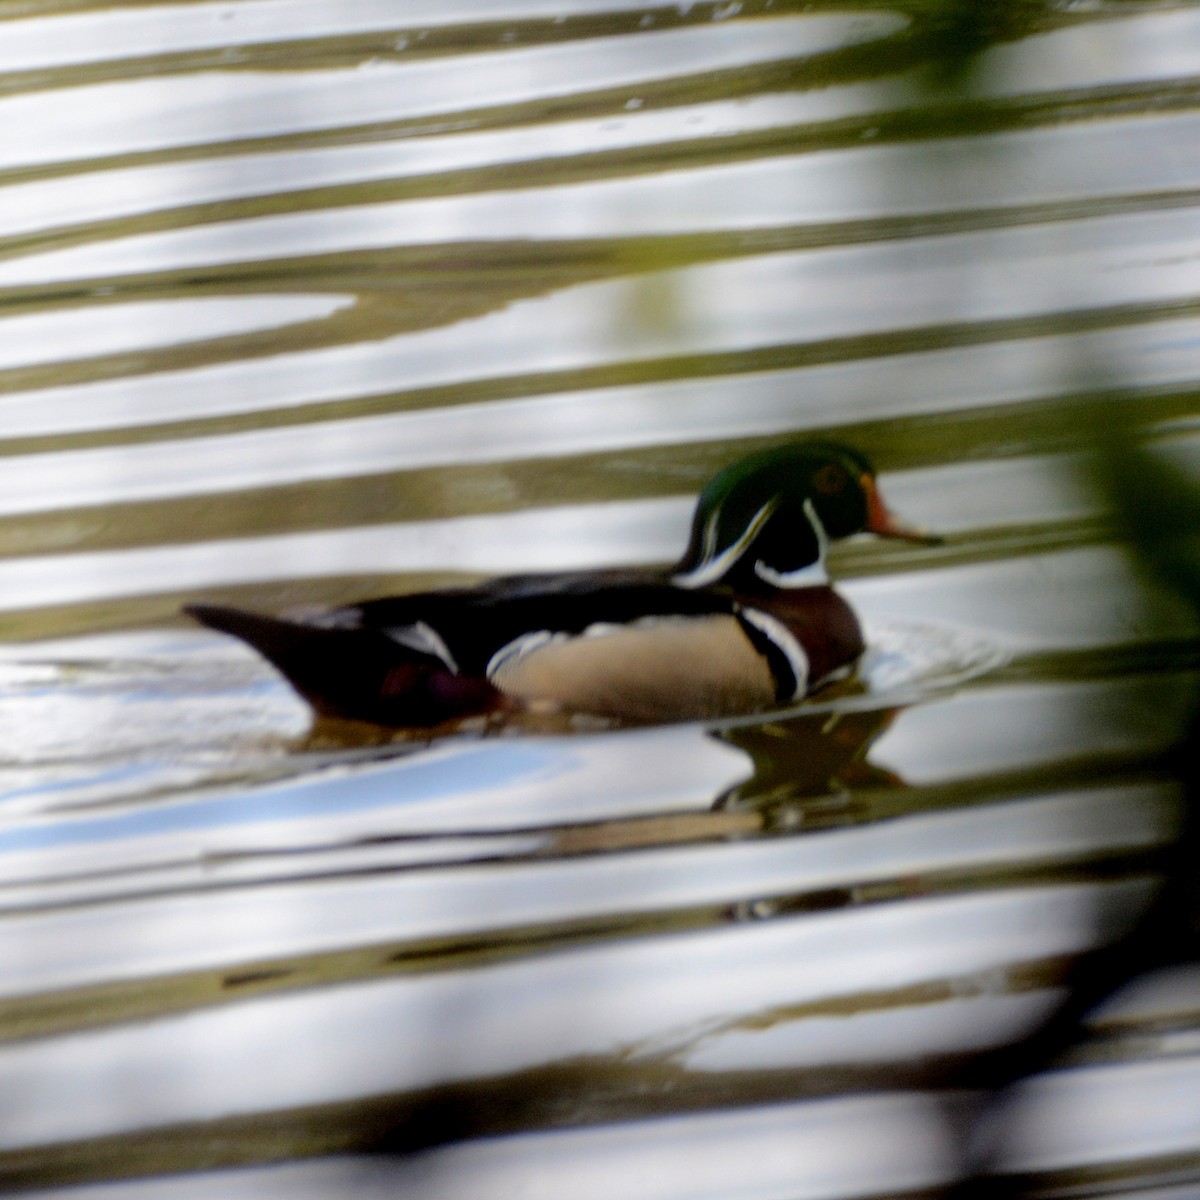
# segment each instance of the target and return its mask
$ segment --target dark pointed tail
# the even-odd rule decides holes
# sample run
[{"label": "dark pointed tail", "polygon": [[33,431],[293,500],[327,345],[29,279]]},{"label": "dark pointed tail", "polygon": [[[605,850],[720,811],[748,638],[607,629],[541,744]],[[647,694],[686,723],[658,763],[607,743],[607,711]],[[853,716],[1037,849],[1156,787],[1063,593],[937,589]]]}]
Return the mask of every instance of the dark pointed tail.
[{"label": "dark pointed tail", "polygon": [[438,660],[398,643],[379,630],[323,628],[265,616],[229,607],[199,604],[186,606],[183,611],[202,624],[245,641],[276,667],[303,698],[322,715],[368,721],[389,726],[429,726],[492,709],[499,696],[486,680],[463,679],[453,674]]}]

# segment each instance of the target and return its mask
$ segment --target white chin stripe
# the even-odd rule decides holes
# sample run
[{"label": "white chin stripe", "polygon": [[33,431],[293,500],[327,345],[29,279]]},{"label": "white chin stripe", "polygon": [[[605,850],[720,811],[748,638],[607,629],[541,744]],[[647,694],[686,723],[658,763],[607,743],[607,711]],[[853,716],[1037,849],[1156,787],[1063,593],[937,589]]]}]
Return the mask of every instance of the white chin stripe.
[{"label": "white chin stripe", "polygon": [[775,571],[758,560],[754,567],[756,576],[775,587],[782,589],[792,589],[801,587],[825,585],[829,583],[829,577],[823,562],[819,561],[794,571],[783,573]]},{"label": "white chin stripe", "polygon": [[830,540],[827,532],[810,498],[805,498],[803,508],[817,543],[817,557],[815,561],[791,572],[778,572],[760,560],[755,563],[754,571],[759,578],[775,587],[783,589],[822,585],[830,583],[825,563]]},{"label": "white chin stripe", "polygon": [[751,608],[742,608],[739,616],[765,636],[786,659],[796,681],[795,689],[789,699],[793,700],[802,698],[807,692],[809,680],[809,660],[799,641],[783,623],[767,613]]}]

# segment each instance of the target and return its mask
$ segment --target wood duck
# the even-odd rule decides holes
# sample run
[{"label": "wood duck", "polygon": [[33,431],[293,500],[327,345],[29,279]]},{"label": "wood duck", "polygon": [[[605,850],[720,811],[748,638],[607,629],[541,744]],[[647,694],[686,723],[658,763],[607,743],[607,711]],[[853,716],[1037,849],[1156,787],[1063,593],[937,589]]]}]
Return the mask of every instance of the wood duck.
[{"label": "wood duck", "polygon": [[832,442],[806,442],[769,449],[733,463],[711,480],[698,499],[687,550],[672,570],[607,570],[500,578],[477,586],[375,599],[296,620],[277,619],[226,607],[196,604],[184,609],[197,621],[246,641],[278,668],[319,715],[398,728],[428,728],[473,717],[525,713],[578,714],[620,723],[648,723],[739,714],[792,703],[852,666],[865,647],[855,612],[830,586],[824,561],[829,542],[866,531],[885,537],[935,541],[925,533],[902,525],[883,505],[870,463],[857,451]]}]

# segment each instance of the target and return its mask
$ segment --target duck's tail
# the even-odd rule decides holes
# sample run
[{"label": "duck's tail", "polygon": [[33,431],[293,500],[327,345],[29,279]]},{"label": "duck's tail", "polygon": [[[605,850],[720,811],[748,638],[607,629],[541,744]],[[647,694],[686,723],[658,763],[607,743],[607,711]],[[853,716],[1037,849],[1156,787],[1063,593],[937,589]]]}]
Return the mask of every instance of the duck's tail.
[{"label": "duck's tail", "polygon": [[394,727],[431,726],[494,709],[500,696],[486,680],[465,679],[448,670],[440,660],[393,640],[380,630],[326,628],[265,616],[226,606],[198,604],[185,606],[184,611],[201,624],[243,640],[274,665],[305,700],[321,715],[370,722]]}]

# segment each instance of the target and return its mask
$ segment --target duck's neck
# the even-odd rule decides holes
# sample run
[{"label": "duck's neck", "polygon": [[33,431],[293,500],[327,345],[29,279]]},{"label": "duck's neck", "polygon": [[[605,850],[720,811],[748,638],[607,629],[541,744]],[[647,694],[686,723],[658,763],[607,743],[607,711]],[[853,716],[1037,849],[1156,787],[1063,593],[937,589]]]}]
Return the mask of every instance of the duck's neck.
[{"label": "duck's neck", "polygon": [[[687,587],[703,586],[716,582],[745,594],[758,594],[829,585],[826,561],[830,538],[811,501],[806,499],[803,505],[803,513],[811,533],[810,537],[797,536],[794,523],[788,541],[780,546],[770,534],[748,542],[743,551],[728,564],[718,580],[699,578],[700,573],[677,574],[673,577],[677,585]],[[808,560],[797,565],[795,560],[798,555]]]}]

